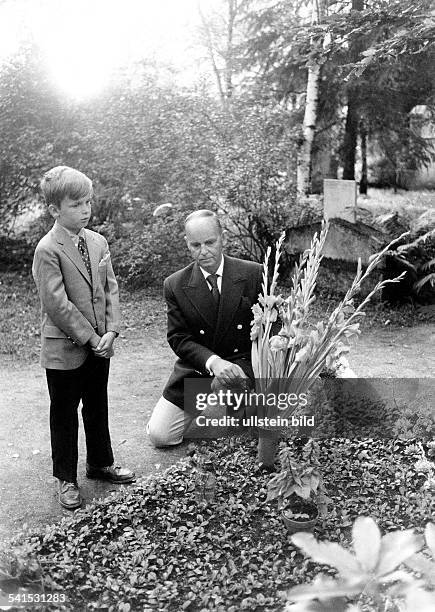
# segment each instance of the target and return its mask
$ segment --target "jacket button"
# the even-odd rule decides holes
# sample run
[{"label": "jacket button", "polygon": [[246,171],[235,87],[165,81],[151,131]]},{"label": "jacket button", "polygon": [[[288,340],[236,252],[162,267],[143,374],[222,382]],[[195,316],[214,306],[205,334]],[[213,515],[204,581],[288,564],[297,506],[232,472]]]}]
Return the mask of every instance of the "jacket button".
[{"label": "jacket button", "polygon": [[205,333],[205,331],[201,329],[199,333],[202,335],[206,334]]},{"label": "jacket button", "polygon": [[92,301],[94,302],[92,303],[96,303],[98,300],[98,298],[94,297]]},{"label": "jacket button", "polygon": [[235,348],[233,352],[236,353],[240,350],[239,349]]},{"label": "jacket button", "polygon": [[238,330],[242,329],[243,325],[242,327],[242,324],[238,324],[237,327]]}]

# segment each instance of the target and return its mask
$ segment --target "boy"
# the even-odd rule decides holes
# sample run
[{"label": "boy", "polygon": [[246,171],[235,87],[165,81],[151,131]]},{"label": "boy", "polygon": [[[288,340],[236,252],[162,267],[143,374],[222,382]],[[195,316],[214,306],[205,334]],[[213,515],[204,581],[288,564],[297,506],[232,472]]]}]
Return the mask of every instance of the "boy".
[{"label": "boy", "polygon": [[107,241],[101,234],[85,229],[91,216],[92,181],[84,174],[66,166],[58,166],[46,173],[41,182],[41,189],[50,213],[55,220],[53,228],[44,236],[36,247],[32,270],[41,302],[42,327],[41,332],[41,365],[45,368],[50,398],[50,423],[53,469],[53,475],[58,479],[59,501],[64,508],[75,509],[81,505],[81,497],[77,482],[78,438],[78,407],[81,399],[87,454],[86,477],[107,480],[114,483],[131,483],[135,477],[132,472],[114,465],[109,430],[107,388],[110,358],[113,354],[113,343],[119,332],[120,317],[117,284],[112,267]]}]

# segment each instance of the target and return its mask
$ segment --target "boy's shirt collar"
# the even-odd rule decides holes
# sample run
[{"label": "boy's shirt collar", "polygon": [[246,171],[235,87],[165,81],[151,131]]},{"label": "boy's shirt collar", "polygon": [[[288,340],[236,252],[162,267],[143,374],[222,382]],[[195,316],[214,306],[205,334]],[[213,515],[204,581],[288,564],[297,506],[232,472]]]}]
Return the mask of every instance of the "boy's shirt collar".
[{"label": "boy's shirt collar", "polygon": [[84,228],[81,228],[78,234],[73,233],[62,225],[56,220],[55,222],[55,226],[60,227],[67,233],[73,242],[76,247],[78,248],[79,238],[81,237],[85,238],[85,233]]}]

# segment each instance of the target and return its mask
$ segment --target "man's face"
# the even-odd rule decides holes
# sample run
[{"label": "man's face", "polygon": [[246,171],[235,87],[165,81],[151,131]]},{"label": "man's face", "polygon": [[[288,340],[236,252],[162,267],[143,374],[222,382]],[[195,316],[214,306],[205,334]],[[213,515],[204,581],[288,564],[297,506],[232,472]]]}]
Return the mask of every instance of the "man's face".
[{"label": "man's face", "polygon": [[221,262],[224,244],[223,236],[212,217],[205,217],[203,218],[193,219],[187,223],[185,239],[188,248],[192,257],[203,269],[212,274],[216,272]]},{"label": "man's face", "polygon": [[90,194],[78,200],[73,200],[66,196],[62,201],[59,208],[53,205],[50,205],[49,210],[53,217],[64,227],[73,233],[77,233],[88,224],[91,214],[91,196]]}]

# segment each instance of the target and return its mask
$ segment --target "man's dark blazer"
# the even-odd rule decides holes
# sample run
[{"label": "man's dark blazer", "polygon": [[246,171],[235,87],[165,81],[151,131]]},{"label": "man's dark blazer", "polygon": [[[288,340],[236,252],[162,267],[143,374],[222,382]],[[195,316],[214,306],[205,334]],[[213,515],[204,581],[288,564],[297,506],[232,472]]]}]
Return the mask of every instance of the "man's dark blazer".
[{"label": "man's dark blazer", "polygon": [[164,282],[164,295],[167,305],[168,328],[167,337],[169,344],[178,357],[171,375],[163,391],[163,397],[183,409],[184,379],[208,376],[205,365],[209,357],[214,354],[233,363],[238,363],[247,374],[252,377],[251,356],[250,323],[253,317],[251,308],[258,300],[258,296],[261,291],[262,269],[261,264],[225,256],[220,299],[217,320],[214,314],[214,305],[209,286],[197,263],[193,263],[169,276]]}]

